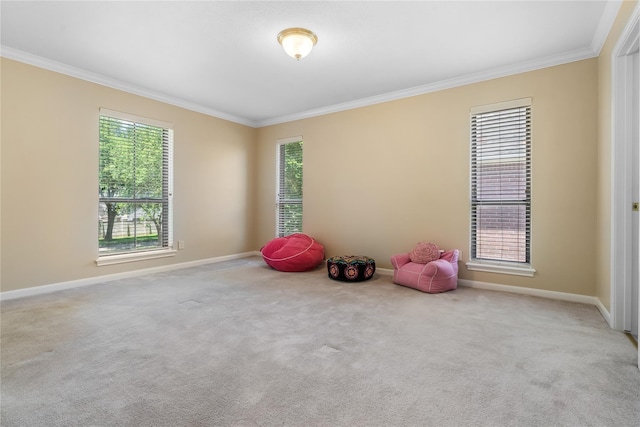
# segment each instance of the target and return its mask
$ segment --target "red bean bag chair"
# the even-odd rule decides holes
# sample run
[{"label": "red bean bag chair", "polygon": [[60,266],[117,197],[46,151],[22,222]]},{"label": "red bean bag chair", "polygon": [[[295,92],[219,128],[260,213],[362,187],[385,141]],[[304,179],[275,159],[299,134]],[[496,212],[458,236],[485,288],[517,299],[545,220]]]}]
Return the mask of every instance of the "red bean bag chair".
[{"label": "red bean bag chair", "polygon": [[296,233],[285,237],[276,238],[270,241],[261,249],[261,253],[266,264],[277,270],[287,272],[298,272],[311,270],[321,263],[324,257],[324,249],[322,245],[306,234],[300,233]]}]

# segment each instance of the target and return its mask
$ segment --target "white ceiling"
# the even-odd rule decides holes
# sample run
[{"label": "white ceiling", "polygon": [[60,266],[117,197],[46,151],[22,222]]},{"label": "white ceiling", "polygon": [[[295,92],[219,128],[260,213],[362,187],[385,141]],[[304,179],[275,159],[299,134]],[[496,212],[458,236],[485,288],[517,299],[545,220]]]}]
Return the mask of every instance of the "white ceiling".
[{"label": "white ceiling", "polygon": [[[170,1],[117,2],[105,1],[1,1],[1,56],[21,61],[247,125],[257,127],[434,91],[449,87],[597,56],[620,6],[620,1],[327,1],[319,2],[297,1]],[[278,32],[289,27],[304,27],[316,32],[319,41],[310,55],[298,62],[285,54],[276,39]]]}]

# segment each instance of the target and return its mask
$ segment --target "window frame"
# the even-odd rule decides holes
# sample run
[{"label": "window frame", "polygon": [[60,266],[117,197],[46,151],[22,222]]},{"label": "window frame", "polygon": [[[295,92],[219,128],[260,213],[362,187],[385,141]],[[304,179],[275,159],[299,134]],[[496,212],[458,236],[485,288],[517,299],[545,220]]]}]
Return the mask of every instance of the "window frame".
[{"label": "window frame", "polygon": [[[163,214],[167,216],[163,220],[163,224],[166,228],[166,234],[161,238],[165,240],[161,247],[156,247],[145,249],[135,249],[101,254],[98,247],[98,255],[95,262],[97,266],[111,265],[115,264],[174,256],[177,252],[174,247],[173,232],[173,147],[174,143],[173,132],[173,124],[166,122],[103,108],[99,108],[98,118],[98,141],[100,137],[100,117],[106,117],[141,125],[162,128],[166,135],[166,139],[163,143],[163,172],[163,195],[161,199]],[[100,205],[102,199],[98,193],[96,206]],[[132,202],[141,199],[131,198]],[[98,147],[98,153],[100,158],[100,147]]]},{"label": "window frame", "polygon": [[[532,182],[531,167],[532,129],[531,119],[532,113],[532,98],[524,98],[514,100],[470,108],[470,209],[469,213],[470,223],[469,250],[470,259],[466,264],[468,270],[533,277],[536,271],[532,266],[531,259],[531,232],[532,224],[531,213],[532,201],[531,192]],[[483,203],[476,200],[474,181],[474,152],[475,148],[474,133],[474,118],[480,115],[518,108],[529,108],[528,115],[529,120],[526,130],[527,134],[526,161],[528,169],[526,176],[526,188],[527,196],[526,201],[519,199],[505,199],[504,205],[525,206],[526,230],[525,239],[526,263],[512,260],[479,258],[475,256],[477,252],[474,243],[478,239],[474,236],[476,223],[474,206],[481,206]]]},{"label": "window frame", "polygon": [[[290,204],[301,204],[302,216],[304,211],[303,204],[303,195],[298,199],[281,198],[282,186],[284,180],[283,176],[284,170],[284,156],[283,149],[287,144],[298,143],[303,143],[303,136],[295,136],[287,138],[278,139],[276,143],[276,180],[275,203],[275,237],[283,237],[292,233],[283,233],[282,229],[283,227],[282,223],[284,218],[281,214],[281,205],[285,203]],[[300,220],[300,230],[295,232],[302,233],[303,217]],[[301,160],[303,160],[304,154],[304,149],[302,149]],[[303,186],[304,181],[301,177]],[[304,161],[303,164],[303,171],[304,169]]]}]

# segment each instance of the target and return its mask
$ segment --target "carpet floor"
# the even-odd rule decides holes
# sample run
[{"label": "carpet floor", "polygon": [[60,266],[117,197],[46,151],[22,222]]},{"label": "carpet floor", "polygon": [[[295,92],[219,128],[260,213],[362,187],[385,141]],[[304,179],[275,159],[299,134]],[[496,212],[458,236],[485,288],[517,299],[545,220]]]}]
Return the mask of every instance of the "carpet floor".
[{"label": "carpet floor", "polygon": [[391,277],[377,274],[370,281],[352,284],[328,280],[324,267],[305,273],[282,273],[266,267],[259,258],[255,257],[121,280],[1,303],[1,426],[536,426],[640,426],[640,379],[636,350],[624,334],[611,330],[593,306],[462,287],[444,294],[430,295],[392,284]]}]

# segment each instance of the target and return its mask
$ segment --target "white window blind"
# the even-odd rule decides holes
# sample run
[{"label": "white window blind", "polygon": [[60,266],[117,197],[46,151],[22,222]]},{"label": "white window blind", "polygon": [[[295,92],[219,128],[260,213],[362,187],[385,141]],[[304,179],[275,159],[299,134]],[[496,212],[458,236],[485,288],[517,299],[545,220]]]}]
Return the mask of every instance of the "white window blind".
[{"label": "white window blind", "polygon": [[172,244],[171,222],[172,208],[172,155],[173,133],[172,129],[148,123],[143,119],[120,113],[102,111],[99,120],[99,189],[98,247],[100,256],[170,248]]},{"label": "white window blind", "polygon": [[495,111],[471,112],[471,259],[529,264],[530,260],[531,220],[531,107],[530,100],[525,100],[524,105],[496,107]]},{"label": "white window blind", "polygon": [[276,207],[276,235],[279,237],[285,236],[302,231],[303,207],[303,141],[297,139],[293,141],[280,142],[277,147],[277,184]]}]

